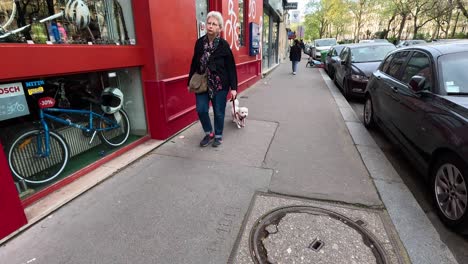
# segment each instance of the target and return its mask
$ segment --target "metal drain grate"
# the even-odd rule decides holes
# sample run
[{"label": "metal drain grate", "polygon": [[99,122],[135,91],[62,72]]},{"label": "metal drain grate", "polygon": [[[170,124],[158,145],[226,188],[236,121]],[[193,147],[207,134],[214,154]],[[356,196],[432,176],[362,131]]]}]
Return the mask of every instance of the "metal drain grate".
[{"label": "metal drain grate", "polygon": [[319,252],[322,247],[323,247],[325,243],[319,239],[315,239],[309,246],[308,248],[316,252]]}]

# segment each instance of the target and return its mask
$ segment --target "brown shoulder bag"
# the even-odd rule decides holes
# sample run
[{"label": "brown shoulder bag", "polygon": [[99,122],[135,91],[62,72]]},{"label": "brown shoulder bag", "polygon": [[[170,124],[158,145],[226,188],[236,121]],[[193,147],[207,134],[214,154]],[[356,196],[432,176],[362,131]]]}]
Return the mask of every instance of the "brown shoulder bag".
[{"label": "brown shoulder bag", "polygon": [[189,83],[189,91],[195,93],[203,93],[207,91],[207,75],[206,73],[202,74],[194,73]]}]

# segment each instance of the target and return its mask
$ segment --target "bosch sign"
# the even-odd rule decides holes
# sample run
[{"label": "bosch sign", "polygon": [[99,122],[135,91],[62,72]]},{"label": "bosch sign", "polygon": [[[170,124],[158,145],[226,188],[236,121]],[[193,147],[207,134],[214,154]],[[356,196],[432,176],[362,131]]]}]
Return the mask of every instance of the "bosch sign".
[{"label": "bosch sign", "polygon": [[8,84],[0,84],[0,98],[2,98],[14,96],[23,95],[24,93],[23,87],[21,83],[10,83]]},{"label": "bosch sign", "polygon": [[21,92],[21,90],[19,86],[14,86],[10,87],[4,87],[0,88],[0,95],[4,94],[13,93],[17,93]]},{"label": "bosch sign", "polygon": [[25,97],[24,90],[23,86],[21,82],[16,83],[0,84],[0,121],[10,119],[21,116],[28,115],[29,113],[28,105]]}]

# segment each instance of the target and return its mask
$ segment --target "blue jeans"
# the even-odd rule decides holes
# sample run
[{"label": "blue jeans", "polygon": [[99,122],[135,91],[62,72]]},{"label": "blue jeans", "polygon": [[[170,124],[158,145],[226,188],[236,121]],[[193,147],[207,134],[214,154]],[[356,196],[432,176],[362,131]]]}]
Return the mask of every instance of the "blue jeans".
[{"label": "blue jeans", "polygon": [[223,90],[217,92],[213,99],[210,99],[208,93],[196,94],[196,108],[200,122],[205,133],[206,134],[213,132],[211,121],[209,115],[209,103],[211,100],[212,104],[214,113],[214,133],[216,138],[222,138],[222,136],[224,125],[225,110],[227,101],[227,95],[228,91]]},{"label": "blue jeans", "polygon": [[292,61],[292,70],[293,72],[297,72],[297,66],[299,62],[300,61]]}]

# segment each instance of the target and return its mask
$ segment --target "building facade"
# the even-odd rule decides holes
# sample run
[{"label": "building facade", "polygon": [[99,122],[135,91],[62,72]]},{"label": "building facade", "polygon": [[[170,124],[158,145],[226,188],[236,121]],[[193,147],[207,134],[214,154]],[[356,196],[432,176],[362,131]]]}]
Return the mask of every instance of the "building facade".
[{"label": "building facade", "polygon": [[[261,80],[262,72],[277,65],[282,55],[278,50],[285,32],[280,33],[284,0],[87,0],[49,0],[27,1],[0,0],[0,47],[4,60],[0,76],[0,170],[0,212],[0,240],[28,223],[23,210],[35,202],[121,154],[150,139],[166,139],[197,120],[194,95],[187,92],[188,73],[195,41],[205,34],[205,18],[207,13],[214,10],[222,13],[225,25],[222,35],[230,44],[237,66],[239,92]],[[45,124],[39,121],[44,118]]]}]

